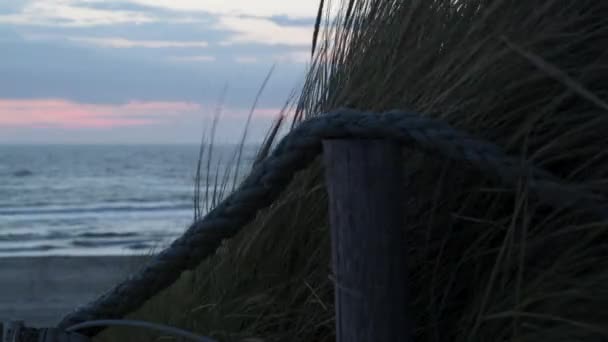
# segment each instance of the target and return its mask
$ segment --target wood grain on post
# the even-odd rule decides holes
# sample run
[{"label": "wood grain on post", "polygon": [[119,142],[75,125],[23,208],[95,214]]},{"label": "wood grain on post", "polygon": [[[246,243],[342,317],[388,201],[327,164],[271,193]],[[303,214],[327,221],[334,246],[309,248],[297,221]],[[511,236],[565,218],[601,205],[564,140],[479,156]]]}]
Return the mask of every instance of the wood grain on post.
[{"label": "wood grain on post", "polygon": [[402,210],[403,187],[402,154],[399,144],[383,140],[325,140],[323,144],[326,181],[328,191],[332,240],[333,271],[335,278],[336,332],[338,342],[412,341],[412,330],[411,317],[408,313],[408,278],[406,266],[406,248]]}]

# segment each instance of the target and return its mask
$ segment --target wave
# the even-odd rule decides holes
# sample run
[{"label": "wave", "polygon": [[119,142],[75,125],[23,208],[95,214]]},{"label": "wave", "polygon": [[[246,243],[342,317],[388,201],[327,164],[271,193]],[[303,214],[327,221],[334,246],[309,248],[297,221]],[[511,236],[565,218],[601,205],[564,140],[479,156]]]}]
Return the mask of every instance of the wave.
[{"label": "wave", "polygon": [[149,250],[153,248],[154,247],[152,244],[146,243],[140,242],[142,243],[136,243],[126,246],[127,249],[134,250],[145,250],[143,249]]},{"label": "wave", "polygon": [[63,247],[51,245],[42,244],[44,245],[27,246],[19,247],[0,247],[0,253],[5,253],[26,252],[46,252],[54,250],[60,249]]},{"label": "wave", "polygon": [[21,169],[14,171],[12,174],[13,177],[15,177],[19,178],[33,176],[34,173],[30,170],[26,169]]},{"label": "wave", "polygon": [[132,232],[87,232],[85,233],[81,233],[76,235],[77,237],[84,238],[115,238],[134,237],[139,235],[138,233]]},{"label": "wave", "polygon": [[42,238],[44,237],[40,234],[30,233],[10,233],[6,234],[0,234],[0,242],[3,241],[22,241],[37,240]]},{"label": "wave", "polygon": [[79,247],[91,247],[89,248],[100,247],[116,246],[127,245],[133,245],[147,243],[154,241],[150,239],[131,239],[127,240],[119,239],[104,239],[86,240],[82,240],[76,239],[71,241],[71,245]]},{"label": "wave", "polygon": [[70,236],[68,233],[54,232],[50,232],[45,234],[41,233],[33,233],[29,232],[21,233],[14,233],[10,232],[12,233],[0,234],[0,242],[28,241],[45,240],[59,240],[64,239]]},{"label": "wave", "polygon": [[[82,233],[60,232],[36,233],[29,232],[21,233],[12,233],[0,234],[0,242],[28,241],[45,240],[59,240],[72,238],[85,239],[102,239],[113,238],[117,239],[124,238],[131,238],[141,236],[141,234],[134,232],[107,232],[102,231],[98,232],[86,232]],[[152,237],[163,237],[166,235],[154,234],[148,234],[145,232],[141,232]]]},{"label": "wave", "polygon": [[49,214],[72,214],[95,213],[122,212],[153,212],[160,211],[183,210],[192,209],[192,204],[178,204],[168,205],[158,204],[150,205],[134,204],[132,205],[100,206],[86,207],[37,207],[24,207],[0,209],[0,216],[32,215]]},{"label": "wave", "polygon": [[[25,189],[29,192],[27,199],[25,195],[10,199],[0,199],[0,208],[4,209],[37,208],[50,209],[59,208],[82,207],[84,208],[110,206],[124,206],[171,205],[188,205],[192,206],[192,194],[183,194],[168,196],[128,197],[110,198],[96,198],[94,204],[87,205],[83,205],[83,200],[74,198],[66,199],[57,199],[52,193],[48,194],[48,188],[41,191],[33,185],[31,189]],[[17,186],[3,185],[1,191],[11,190],[12,193],[24,193],[24,186]]]}]

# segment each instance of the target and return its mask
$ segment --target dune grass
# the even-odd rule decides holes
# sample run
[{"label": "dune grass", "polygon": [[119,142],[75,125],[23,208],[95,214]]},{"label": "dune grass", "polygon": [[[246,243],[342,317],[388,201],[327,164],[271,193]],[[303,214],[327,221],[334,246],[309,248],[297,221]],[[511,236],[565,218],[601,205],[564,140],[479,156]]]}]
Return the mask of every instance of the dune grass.
[{"label": "dune grass", "polygon": [[[343,2],[339,13],[321,12],[320,29],[312,64],[300,96],[296,101],[292,125],[328,110],[344,106],[368,110],[411,109],[442,120],[473,135],[498,144],[510,154],[525,159],[575,185],[604,198],[608,195],[608,51],[608,2],[590,0],[511,1],[507,0],[361,0]],[[608,339],[608,223],[589,214],[540,206],[522,178],[516,188],[501,187],[467,166],[407,150],[403,158],[407,173],[404,188],[404,213],[409,244],[416,337],[421,341],[600,341]],[[326,199],[321,165],[318,161],[299,174],[277,202],[265,210],[235,238],[225,242],[218,252],[129,316],[169,324],[228,341],[334,341],[333,306]],[[95,341],[154,341],[154,334],[112,327],[97,337]]]}]

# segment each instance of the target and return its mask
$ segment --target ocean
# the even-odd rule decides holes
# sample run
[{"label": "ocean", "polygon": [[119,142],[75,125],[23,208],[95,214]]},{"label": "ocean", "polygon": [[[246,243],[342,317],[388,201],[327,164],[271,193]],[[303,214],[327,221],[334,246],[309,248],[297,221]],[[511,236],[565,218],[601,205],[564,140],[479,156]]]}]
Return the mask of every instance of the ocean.
[{"label": "ocean", "polygon": [[[0,257],[13,256],[76,255],[140,255],[158,251],[179,236],[193,221],[194,178],[199,147],[195,145],[131,146],[80,145],[20,146],[0,145]],[[219,168],[221,175],[234,153],[234,146],[219,146],[214,149],[214,160],[224,161]],[[245,149],[240,175],[245,176],[255,151],[250,147]],[[210,174],[209,179],[214,180],[216,174]]]}]

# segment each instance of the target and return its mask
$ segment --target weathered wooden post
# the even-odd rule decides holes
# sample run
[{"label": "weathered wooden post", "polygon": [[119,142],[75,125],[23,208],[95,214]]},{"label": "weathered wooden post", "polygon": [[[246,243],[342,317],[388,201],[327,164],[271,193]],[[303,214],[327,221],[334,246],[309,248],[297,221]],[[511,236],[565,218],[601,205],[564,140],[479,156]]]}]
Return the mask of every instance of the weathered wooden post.
[{"label": "weathered wooden post", "polygon": [[323,144],[326,181],[329,197],[333,266],[335,278],[336,331],[338,342],[375,342],[412,341],[412,326],[408,312],[408,279],[406,267],[406,249],[402,209],[403,201],[403,174],[401,149],[398,144],[383,140],[325,140]]}]

